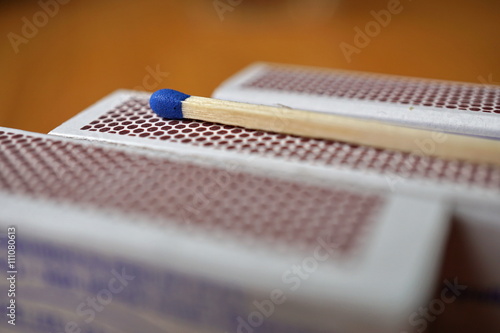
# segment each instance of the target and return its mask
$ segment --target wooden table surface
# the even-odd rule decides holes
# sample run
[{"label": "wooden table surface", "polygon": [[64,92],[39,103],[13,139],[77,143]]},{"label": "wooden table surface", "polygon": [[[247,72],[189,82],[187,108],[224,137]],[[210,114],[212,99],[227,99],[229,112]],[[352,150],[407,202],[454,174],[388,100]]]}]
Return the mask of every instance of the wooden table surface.
[{"label": "wooden table surface", "polygon": [[[150,90],[169,87],[195,95],[209,96],[215,87],[233,73],[254,61],[269,61],[475,82],[500,83],[500,1],[430,0],[401,0],[386,26],[374,26],[371,11],[387,10],[395,1],[290,0],[270,1],[242,0],[240,4],[218,12],[213,4],[223,5],[227,0],[204,0],[166,1],[154,0],[132,1],[103,0],[99,1],[57,0],[63,4],[54,5],[56,0],[41,0],[48,5],[44,8],[36,1],[0,1],[0,28],[2,39],[0,50],[0,126],[10,127],[39,132],[47,132],[112,91],[122,88]],[[345,58],[340,45],[355,46],[355,27],[365,30],[366,24],[373,29],[369,40],[359,41],[356,52]]]}]

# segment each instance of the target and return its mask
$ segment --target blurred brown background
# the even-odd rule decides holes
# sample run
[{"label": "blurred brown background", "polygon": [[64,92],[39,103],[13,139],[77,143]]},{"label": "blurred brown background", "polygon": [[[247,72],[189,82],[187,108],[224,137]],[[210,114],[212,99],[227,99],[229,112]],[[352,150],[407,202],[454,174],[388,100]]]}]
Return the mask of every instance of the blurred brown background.
[{"label": "blurred brown background", "polygon": [[0,50],[0,126],[47,132],[112,91],[121,88],[152,90],[169,87],[195,95],[209,96],[216,86],[233,73],[254,61],[269,61],[484,83],[498,83],[500,79],[500,1],[428,0],[401,0],[401,11],[391,16],[391,22],[378,33],[348,61],[339,46],[342,42],[354,45],[355,27],[361,28],[374,19],[369,12],[387,9],[389,1],[305,0],[258,1],[254,0],[182,0],[175,1],[145,0],[141,1],[123,0],[84,1],[80,0],[43,0],[39,1],[0,1],[0,27],[2,39]]}]

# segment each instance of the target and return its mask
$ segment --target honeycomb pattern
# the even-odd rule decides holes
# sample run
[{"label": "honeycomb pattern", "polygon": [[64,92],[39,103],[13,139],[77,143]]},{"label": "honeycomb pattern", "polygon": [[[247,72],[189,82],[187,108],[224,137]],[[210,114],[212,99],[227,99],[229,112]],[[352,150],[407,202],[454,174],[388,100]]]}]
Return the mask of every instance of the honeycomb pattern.
[{"label": "honeycomb pattern", "polygon": [[266,243],[270,246],[279,244],[299,249],[317,247],[317,237],[328,237],[337,247],[340,254],[348,252],[365,232],[360,232],[373,224],[385,200],[382,196],[342,189],[328,188],[258,176],[233,170],[210,168],[115,149],[54,139],[0,131],[0,190],[37,197],[41,197],[104,208],[111,208],[170,221],[217,236],[222,231],[231,233],[235,236]]},{"label": "honeycomb pattern", "polygon": [[168,120],[157,116],[150,110],[147,99],[132,97],[131,99],[111,110],[80,129],[85,131],[104,132],[186,144],[191,145],[208,147],[289,160],[307,162],[312,164],[336,167],[341,166],[356,170],[372,171],[392,177],[397,181],[416,178],[460,184],[472,185],[487,188],[500,189],[500,167],[491,165],[477,164],[455,160],[451,161],[422,155],[416,155],[349,144],[341,142],[300,137],[254,130],[193,120]]},{"label": "honeycomb pattern", "polygon": [[447,82],[443,81],[392,76],[367,73],[357,73],[337,71],[324,71],[281,66],[269,67],[260,75],[241,86],[261,89],[299,93],[322,96],[340,97],[354,99],[439,108],[453,109],[494,114],[500,114],[500,88],[486,85]]}]

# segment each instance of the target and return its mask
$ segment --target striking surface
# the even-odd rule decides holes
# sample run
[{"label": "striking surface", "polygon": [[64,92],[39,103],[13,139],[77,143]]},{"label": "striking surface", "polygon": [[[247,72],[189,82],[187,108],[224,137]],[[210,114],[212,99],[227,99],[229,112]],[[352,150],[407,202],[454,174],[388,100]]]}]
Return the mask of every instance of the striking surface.
[{"label": "striking surface", "polygon": [[254,130],[193,120],[171,120],[163,119],[152,112],[146,98],[132,98],[105,113],[81,128],[81,130],[151,139],[219,149],[266,157],[311,163],[317,165],[345,168],[385,174],[389,185],[411,179],[421,179],[436,182],[447,182],[500,190],[500,167],[457,161],[452,161],[421,155],[416,155],[354,145],[342,142],[300,137]]},{"label": "striking surface", "polygon": [[340,255],[356,248],[365,234],[364,230],[375,221],[385,200],[382,196],[359,191],[321,187],[245,173],[229,166],[225,169],[199,166],[193,164],[172,161],[158,156],[148,156],[127,151],[66,141],[55,138],[34,136],[0,131],[0,190],[19,194],[106,209],[112,209],[145,216],[199,231],[205,234],[215,236],[220,233],[228,233],[247,240],[252,244],[259,243],[272,247],[283,247],[297,250],[315,248],[318,236],[329,237],[338,247]]}]

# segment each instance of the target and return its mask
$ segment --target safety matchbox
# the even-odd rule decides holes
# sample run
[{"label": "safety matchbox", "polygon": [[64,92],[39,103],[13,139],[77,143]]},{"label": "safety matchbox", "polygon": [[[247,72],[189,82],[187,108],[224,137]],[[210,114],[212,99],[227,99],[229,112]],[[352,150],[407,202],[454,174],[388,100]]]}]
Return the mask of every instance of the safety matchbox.
[{"label": "safety matchbox", "polygon": [[[256,63],[236,74],[218,87],[213,94],[214,98],[258,104],[287,106],[292,108],[337,114],[377,120],[407,126],[463,134],[496,138],[500,139],[500,87],[493,85],[437,80],[371,73],[269,63]],[[420,149],[425,149],[423,142]]]},{"label": "safety matchbox", "polygon": [[339,178],[329,183],[292,171],[251,168],[193,153],[171,152],[57,137],[2,128],[0,132],[0,218],[3,270],[12,280],[1,279],[2,308],[7,312],[0,324],[3,332],[246,332],[399,332],[413,329],[407,320],[415,310],[428,305],[436,284],[451,220],[450,204],[445,201],[401,194]]}]

